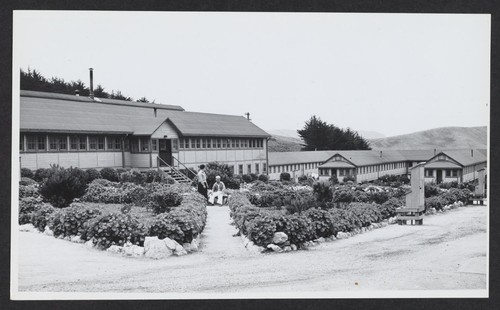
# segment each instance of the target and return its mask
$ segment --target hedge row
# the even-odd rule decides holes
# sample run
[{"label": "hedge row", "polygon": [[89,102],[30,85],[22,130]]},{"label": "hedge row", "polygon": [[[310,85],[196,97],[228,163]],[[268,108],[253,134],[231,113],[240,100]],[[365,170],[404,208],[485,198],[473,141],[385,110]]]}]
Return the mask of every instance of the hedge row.
[{"label": "hedge row", "polygon": [[271,242],[275,232],[283,232],[287,234],[290,242],[299,245],[305,242],[322,237],[334,236],[339,232],[349,232],[359,228],[365,227],[395,215],[395,209],[401,205],[400,201],[394,198],[381,205],[365,203],[351,203],[345,208],[334,208],[326,210],[317,208],[312,208],[300,213],[290,214],[280,210],[271,210],[257,207],[250,202],[246,195],[239,193],[233,193],[228,202],[231,212],[231,216],[235,225],[241,233],[245,235],[257,245],[266,246]]},{"label": "hedge row", "polygon": [[437,191],[437,194],[432,196],[425,198],[425,206],[426,210],[433,208],[437,210],[443,210],[444,206],[452,204],[459,201],[463,202],[465,204],[467,203],[472,195],[472,192],[467,188],[461,188],[463,189],[455,188],[451,188],[448,190],[443,190]]}]

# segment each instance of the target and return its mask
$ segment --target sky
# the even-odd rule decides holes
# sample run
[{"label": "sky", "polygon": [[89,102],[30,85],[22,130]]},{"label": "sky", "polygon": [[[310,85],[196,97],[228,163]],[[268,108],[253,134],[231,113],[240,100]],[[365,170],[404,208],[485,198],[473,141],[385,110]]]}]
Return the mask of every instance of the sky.
[{"label": "sky", "polygon": [[249,111],[253,123],[266,130],[303,128],[305,121],[314,115],[338,127],[364,131],[373,131],[390,136],[446,126],[487,126],[489,117],[490,91],[490,15],[482,14],[256,13],[155,12],[15,11],[14,16],[14,72],[30,67],[39,71],[46,77],[59,77],[69,81],[80,79],[88,85],[89,77],[88,68],[94,68],[94,85],[100,84],[109,92],[116,90],[136,99],[144,96],[158,103],[179,105],[188,111],[241,115]]}]

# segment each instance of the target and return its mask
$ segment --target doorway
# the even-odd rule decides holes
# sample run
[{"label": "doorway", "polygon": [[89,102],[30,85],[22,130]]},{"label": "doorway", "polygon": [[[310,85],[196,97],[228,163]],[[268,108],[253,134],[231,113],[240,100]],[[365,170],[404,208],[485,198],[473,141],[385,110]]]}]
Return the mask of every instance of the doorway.
[{"label": "doorway", "polygon": [[439,169],[435,172],[437,172],[436,175],[436,183],[439,184],[442,182],[442,176],[443,178],[442,172],[443,171]]},{"label": "doorway", "polygon": [[165,163],[169,165],[172,165],[172,144],[170,139],[159,139],[159,156],[162,161],[160,161],[160,166],[165,166]]}]

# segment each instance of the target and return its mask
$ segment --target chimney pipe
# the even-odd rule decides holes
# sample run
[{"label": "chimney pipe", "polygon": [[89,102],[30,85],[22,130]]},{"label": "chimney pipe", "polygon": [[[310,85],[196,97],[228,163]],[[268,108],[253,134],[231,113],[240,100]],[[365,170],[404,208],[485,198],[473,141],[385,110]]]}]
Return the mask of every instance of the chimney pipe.
[{"label": "chimney pipe", "polygon": [[436,149],[434,149],[434,155],[436,155]]},{"label": "chimney pipe", "polygon": [[250,120],[250,114],[251,113],[247,112],[244,114],[247,116],[247,120],[251,121]]},{"label": "chimney pipe", "polygon": [[473,157],[473,149],[471,149],[471,157]]},{"label": "chimney pipe", "polygon": [[79,89],[75,90],[75,96],[79,96],[79,90],[77,90]]},{"label": "chimney pipe", "polygon": [[380,158],[382,158],[382,151],[380,151]]},{"label": "chimney pipe", "polygon": [[90,84],[89,95],[91,99],[94,99],[93,82],[93,68],[89,68],[90,78]]}]

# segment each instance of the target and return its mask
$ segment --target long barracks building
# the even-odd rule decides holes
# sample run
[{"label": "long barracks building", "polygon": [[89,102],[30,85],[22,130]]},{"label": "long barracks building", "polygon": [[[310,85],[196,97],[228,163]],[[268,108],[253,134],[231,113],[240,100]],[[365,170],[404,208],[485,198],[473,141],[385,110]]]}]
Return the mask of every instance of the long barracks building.
[{"label": "long barracks building", "polygon": [[345,176],[351,176],[355,178],[356,182],[371,181],[385,175],[402,175],[409,174],[410,168],[420,162],[425,162],[425,181],[435,183],[455,181],[464,182],[476,179],[478,170],[487,166],[487,149],[467,149],[465,150],[383,150],[335,151],[322,151],[269,153],[269,174],[271,179],[279,179],[280,173],[287,172],[294,178],[305,175],[318,177],[321,181],[328,179],[334,174],[340,182]]},{"label": "long barracks building", "polygon": [[242,116],[187,112],[181,106],[135,102],[32,91],[20,91],[20,137],[19,146],[21,167],[30,169],[47,168],[53,163],[63,167],[100,168],[104,167],[149,169],[168,165],[181,169],[186,167],[195,169],[198,165],[216,161],[227,164],[238,174],[254,173],[258,174],[267,173],[268,162],[267,149],[267,133]]}]

